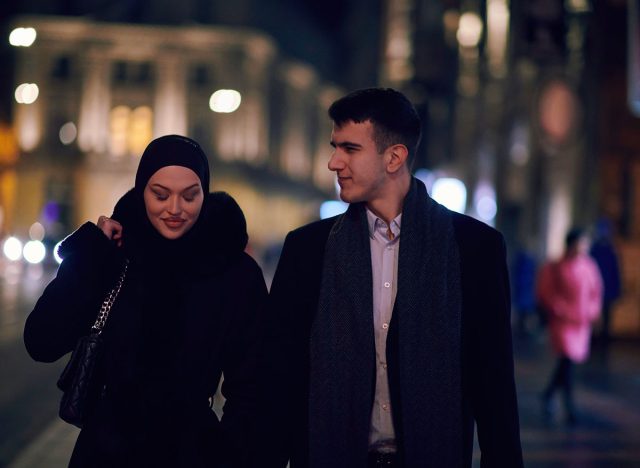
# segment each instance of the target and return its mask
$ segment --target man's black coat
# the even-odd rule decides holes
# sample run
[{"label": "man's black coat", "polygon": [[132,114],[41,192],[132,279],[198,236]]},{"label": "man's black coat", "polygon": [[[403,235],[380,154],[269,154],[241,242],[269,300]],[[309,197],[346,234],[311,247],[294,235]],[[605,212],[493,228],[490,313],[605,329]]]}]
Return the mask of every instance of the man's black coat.
[{"label": "man's black coat", "polygon": [[[453,223],[460,255],[462,292],[462,324],[460,348],[462,352],[462,410],[463,430],[459,442],[465,467],[471,466],[473,445],[474,419],[477,424],[483,467],[520,467],[522,463],[510,328],[510,296],[503,238],[497,231],[467,216],[454,214]],[[283,466],[289,458],[292,468],[308,466],[309,339],[311,327],[318,304],[326,240],[337,217],[306,225],[288,234],[271,288],[269,303],[269,328],[267,362],[269,388],[266,392],[268,406],[273,412],[266,438],[268,442],[266,465]],[[390,328],[389,351],[393,355],[393,330]],[[439,404],[425,394],[424,405]],[[447,359],[447,356],[434,356],[433,359]],[[392,401],[392,407],[399,407],[398,401]],[[392,379],[391,388],[400,384]],[[437,466],[437,453],[432,465]],[[400,436],[399,445],[402,451],[402,441]]]}]

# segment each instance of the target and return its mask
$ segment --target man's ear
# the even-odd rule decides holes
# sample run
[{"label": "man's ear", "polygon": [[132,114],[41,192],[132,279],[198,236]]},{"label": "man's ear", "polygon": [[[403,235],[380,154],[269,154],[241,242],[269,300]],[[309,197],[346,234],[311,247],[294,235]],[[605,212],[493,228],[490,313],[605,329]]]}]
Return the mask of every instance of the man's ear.
[{"label": "man's ear", "polygon": [[396,144],[387,148],[387,163],[386,167],[387,171],[391,173],[395,173],[402,167],[406,164],[408,157],[408,150],[406,146],[402,144]]}]

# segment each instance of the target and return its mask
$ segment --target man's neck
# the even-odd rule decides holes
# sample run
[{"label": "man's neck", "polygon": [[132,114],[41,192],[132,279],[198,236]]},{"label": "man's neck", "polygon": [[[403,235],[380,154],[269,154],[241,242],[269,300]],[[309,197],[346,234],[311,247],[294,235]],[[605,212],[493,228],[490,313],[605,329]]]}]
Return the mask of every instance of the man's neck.
[{"label": "man's neck", "polygon": [[409,190],[411,179],[410,177],[404,177],[394,180],[384,195],[379,198],[367,202],[366,204],[369,210],[389,225],[402,211],[404,200]]}]

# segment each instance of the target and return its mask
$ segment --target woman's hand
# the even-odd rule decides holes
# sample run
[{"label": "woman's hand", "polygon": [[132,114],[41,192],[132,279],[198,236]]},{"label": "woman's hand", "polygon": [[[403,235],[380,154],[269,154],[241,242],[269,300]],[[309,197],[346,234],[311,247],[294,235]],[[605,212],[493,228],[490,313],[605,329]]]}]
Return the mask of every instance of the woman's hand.
[{"label": "woman's hand", "polygon": [[122,231],[123,229],[121,224],[115,220],[112,219],[105,216],[99,216],[97,224],[98,228],[106,235],[108,239],[115,241],[117,246],[120,247],[122,244]]}]

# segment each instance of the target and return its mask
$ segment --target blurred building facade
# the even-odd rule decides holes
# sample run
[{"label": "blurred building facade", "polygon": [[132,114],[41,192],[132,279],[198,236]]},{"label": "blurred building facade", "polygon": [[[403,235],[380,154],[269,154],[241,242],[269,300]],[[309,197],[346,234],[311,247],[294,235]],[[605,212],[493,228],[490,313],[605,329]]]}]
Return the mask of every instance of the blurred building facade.
[{"label": "blurred building facade", "polygon": [[[510,250],[527,245],[541,262],[562,254],[565,234],[572,225],[592,226],[599,217],[607,217],[615,224],[616,244],[622,259],[624,274],[624,295],[614,311],[614,332],[620,335],[640,336],[640,216],[640,202],[636,166],[640,151],[640,53],[639,12],[637,0],[533,0],[525,2],[502,0],[387,0],[385,11],[385,23],[380,68],[381,83],[403,89],[416,103],[425,123],[424,138],[417,160],[418,168],[460,179],[467,186],[466,212],[497,226],[503,232]],[[483,217],[481,202],[494,195],[497,209],[494,220]],[[635,115],[631,100],[636,92]]]},{"label": "blurred building facade", "polygon": [[[325,113],[328,106],[341,92],[335,87],[323,82],[311,65],[283,58],[271,37],[250,29],[199,26],[181,27],[101,23],[80,19],[49,17],[24,17],[15,19],[14,27],[33,27],[37,32],[36,42],[17,51],[15,86],[36,84],[39,93],[33,102],[17,94],[13,114],[21,156],[15,165],[17,180],[12,194],[7,194],[5,232],[24,234],[32,223],[38,220],[58,238],[86,220],[110,213],[115,202],[132,185],[139,157],[151,138],[170,133],[187,134],[202,143],[212,162],[212,190],[226,190],[233,194],[245,211],[254,248],[260,249],[283,238],[287,231],[316,217],[321,200],[335,197],[333,177],[326,167],[330,127]],[[212,95],[218,89],[222,93],[216,104]]]}]

